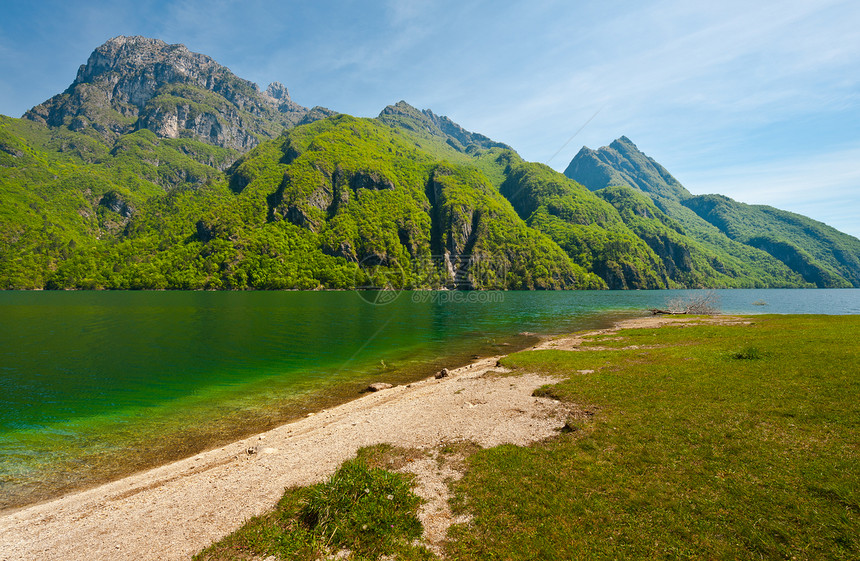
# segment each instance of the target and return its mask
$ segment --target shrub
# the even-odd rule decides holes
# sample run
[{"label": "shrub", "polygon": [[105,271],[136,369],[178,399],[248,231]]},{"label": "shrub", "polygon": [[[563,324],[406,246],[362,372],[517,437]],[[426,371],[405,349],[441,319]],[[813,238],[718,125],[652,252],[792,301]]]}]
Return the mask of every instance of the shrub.
[{"label": "shrub", "polygon": [[757,347],[749,346],[733,354],[732,356],[734,359],[745,360],[756,360],[762,358],[762,353]]}]

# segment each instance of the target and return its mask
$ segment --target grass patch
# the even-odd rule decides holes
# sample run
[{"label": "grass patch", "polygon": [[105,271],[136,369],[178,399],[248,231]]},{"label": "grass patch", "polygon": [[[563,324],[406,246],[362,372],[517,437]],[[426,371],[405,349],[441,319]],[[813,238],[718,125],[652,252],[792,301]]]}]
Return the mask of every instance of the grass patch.
[{"label": "grass patch", "polygon": [[384,555],[394,555],[400,559],[434,559],[432,553],[412,543],[422,534],[422,526],[416,515],[421,499],[411,491],[411,477],[374,466],[378,464],[394,465],[414,457],[414,451],[400,451],[389,446],[378,446],[362,450],[357,458],[347,462],[326,482],[309,487],[288,489],[273,512],[252,519],[239,530],[196,555],[194,560],[259,559],[273,556],[278,559],[314,560],[348,550],[347,559],[377,559]]},{"label": "grass patch", "polygon": [[466,476],[455,484],[455,508],[474,517],[469,524],[452,527],[448,553],[451,559],[592,559],[596,558],[821,559],[857,559],[860,553],[860,417],[859,347],[860,316],[757,316],[753,325],[689,325],[684,328],[624,330],[618,346],[649,345],[648,349],[569,352],[549,350],[519,352],[502,361],[507,368],[565,376],[569,379],[536,392],[600,411],[585,424],[574,418],[558,438],[530,447],[503,446],[473,453]]},{"label": "grass patch", "polygon": [[757,347],[749,346],[741,350],[736,352],[732,356],[732,358],[740,360],[757,360],[762,358],[762,353]]}]

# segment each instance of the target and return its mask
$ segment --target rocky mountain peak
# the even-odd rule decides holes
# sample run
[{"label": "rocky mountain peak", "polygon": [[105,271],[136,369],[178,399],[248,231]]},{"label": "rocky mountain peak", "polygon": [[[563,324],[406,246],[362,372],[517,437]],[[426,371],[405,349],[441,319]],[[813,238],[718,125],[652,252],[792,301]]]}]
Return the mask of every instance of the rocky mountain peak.
[{"label": "rocky mountain peak", "polygon": [[77,77],[69,89],[73,89],[78,84],[95,81],[99,77],[109,73],[116,73],[120,75],[134,75],[160,64],[162,72],[169,69],[179,75],[186,76],[221,67],[214,60],[207,56],[189,51],[185,45],[180,44],[170,45],[161,40],[137,36],[128,37],[118,36],[107,41],[93,52],[86,63],[79,68]]},{"label": "rocky mountain peak", "polygon": [[244,152],[266,138],[274,137],[303,119],[309,110],[291,101],[286,87],[276,81],[263,93],[256,84],[240,78],[208,56],[193,52],[182,44],[168,44],[160,39],[118,36],[109,40],[97,48],[80,68],[75,80],[66,91],[31,109],[23,117],[55,127],[64,126],[76,131],[88,132],[111,143],[123,134],[145,128],[163,137],[189,136],[211,144]]},{"label": "rocky mountain peak", "polygon": [[259,93],[259,88],[251,82],[239,78],[209,56],[192,52],[183,44],[168,44],[161,40],[137,36],[128,37],[120,36],[109,40],[93,51],[86,64],[80,67],[76,78],[65,93],[73,95],[80,86],[95,85],[107,93],[110,101],[133,104],[141,110],[151,100],[162,87],[168,84],[187,84],[224,94],[235,94],[238,89],[246,93]]},{"label": "rocky mountain peak", "polygon": [[608,145],[595,150],[583,146],[563,173],[591,190],[598,190],[606,187],[626,185],[655,197],[679,201],[687,198],[692,195],[661,165],[640,151],[632,141],[624,135]]},{"label": "rocky mountain peak", "polygon": [[486,136],[468,131],[446,116],[438,116],[429,109],[419,110],[402,100],[397,103],[384,108],[377,118],[387,124],[444,138],[449,145],[460,151],[464,151],[470,146],[476,146],[480,148],[490,148],[495,147],[507,149],[511,149],[508,145],[494,141]]},{"label": "rocky mountain peak", "polygon": [[277,100],[290,100],[288,89],[284,85],[279,82],[272,82],[267,88],[265,92],[270,98]]},{"label": "rocky mountain peak", "polygon": [[622,149],[629,150],[634,150],[638,151],[638,147],[626,136],[622,135],[622,136],[612,142],[609,146],[614,149],[618,150]]}]

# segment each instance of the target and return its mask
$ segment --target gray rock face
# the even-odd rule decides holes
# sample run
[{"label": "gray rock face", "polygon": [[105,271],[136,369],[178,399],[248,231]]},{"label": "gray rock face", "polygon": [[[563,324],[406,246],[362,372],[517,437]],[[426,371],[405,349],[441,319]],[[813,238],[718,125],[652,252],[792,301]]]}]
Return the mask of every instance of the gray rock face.
[{"label": "gray rock face", "polygon": [[[115,140],[119,135],[145,128],[165,138],[190,137],[218,146],[245,152],[266,138],[274,137],[308,116],[309,110],[291,101],[287,88],[276,81],[263,94],[254,83],[237,77],[227,68],[205,55],[189,51],[184,45],[170,45],[158,39],[120,36],[112,39],[96,49],[78,72],[76,79],[66,91],[29,110],[23,117],[55,127],[65,126],[73,130],[86,132],[88,128],[107,141]],[[319,110],[314,116],[325,116]]]},{"label": "gray rock face", "polygon": [[319,120],[338,114],[337,112],[327,108],[318,106],[315,106],[308,111],[297,124],[296,126],[310,123]]},{"label": "gray rock face", "polygon": [[99,205],[104,207],[126,218],[130,217],[134,212],[134,208],[130,205],[115,191],[109,191],[99,200]]},{"label": "gray rock face", "polygon": [[284,85],[279,82],[272,82],[268,87],[265,93],[270,97],[276,100],[284,100],[289,101],[290,99],[289,94],[287,89]]}]

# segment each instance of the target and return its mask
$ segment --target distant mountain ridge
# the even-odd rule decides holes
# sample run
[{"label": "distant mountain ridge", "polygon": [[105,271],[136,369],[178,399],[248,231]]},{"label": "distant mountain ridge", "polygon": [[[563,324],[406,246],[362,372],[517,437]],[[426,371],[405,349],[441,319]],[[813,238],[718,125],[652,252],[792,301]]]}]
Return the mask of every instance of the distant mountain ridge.
[{"label": "distant mountain ridge", "polygon": [[584,147],[577,153],[563,173],[581,183],[593,191],[612,186],[626,185],[647,193],[651,196],[679,201],[692,196],[664,167],[638,150],[635,144],[623,135],[606,147],[602,147],[595,151]]},{"label": "distant mountain ridge", "polygon": [[[626,185],[644,193],[669,215],[687,226],[691,235],[703,231],[704,222],[713,227],[733,241],[764,251],[784,263],[806,281],[819,287],[860,287],[860,240],[807,217],[763,205],[747,205],[721,195],[692,195],[664,168],[642,152],[625,136],[595,151],[583,146],[565,171],[565,175],[596,191],[612,185]],[[699,236],[702,241],[710,236]]]},{"label": "distant mountain ridge", "polygon": [[425,133],[445,139],[447,144],[459,151],[465,151],[466,147],[473,146],[480,148],[499,148],[511,150],[510,146],[493,140],[483,135],[465,130],[446,116],[438,116],[428,109],[418,110],[404,101],[400,101],[396,104],[388,106],[382,110],[377,118],[381,122],[394,126],[402,127],[418,133]]},{"label": "distant mountain ridge", "polygon": [[467,130],[447,117],[400,102],[385,107],[375,119],[360,119],[319,107],[308,109],[293,102],[286,87],[274,82],[263,91],[206,56],[156,39],[117,36],[95,50],[66,91],[29,110],[21,120],[0,116],[0,288],[159,289],[344,289],[369,286],[402,288],[515,289],[860,286],[860,241],[809,219],[767,207],[752,207],[718,196],[692,196],[671,174],[624,137],[594,152],[584,147],[563,175],[544,165],[524,161],[510,146]]}]

